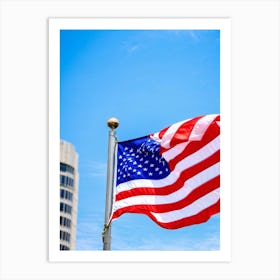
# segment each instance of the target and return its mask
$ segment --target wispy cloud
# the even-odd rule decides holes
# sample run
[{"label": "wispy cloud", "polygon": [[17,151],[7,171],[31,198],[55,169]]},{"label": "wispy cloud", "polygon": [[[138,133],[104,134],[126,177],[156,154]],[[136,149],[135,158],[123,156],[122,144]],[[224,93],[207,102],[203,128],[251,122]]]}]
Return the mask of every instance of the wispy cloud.
[{"label": "wispy cloud", "polygon": [[187,35],[193,39],[195,41],[199,41],[200,40],[200,36],[198,31],[191,30],[187,30],[189,31],[186,31]]},{"label": "wispy cloud", "polygon": [[184,38],[184,37],[189,39],[193,42],[199,42],[201,39],[205,31],[199,30],[154,30],[152,31],[142,31],[138,33],[138,37],[131,38],[131,40],[122,42],[122,49],[126,52],[128,56],[133,55],[137,53],[142,50],[149,48],[150,42],[156,40],[161,39],[165,39],[167,38],[171,40],[182,38]]},{"label": "wispy cloud", "polygon": [[[139,224],[133,225],[133,229],[131,228],[131,224],[126,223],[118,225],[113,222],[112,229],[112,250],[119,251],[214,251],[220,249],[220,233],[214,230],[204,235],[199,237],[190,233],[188,236],[179,237],[175,233],[171,239],[171,235],[159,238],[158,234],[152,231],[148,231],[144,224]],[[93,251],[102,250],[103,245],[102,244],[103,216],[100,212],[83,217],[78,223],[77,228],[77,239],[76,250],[86,250]],[[135,235],[131,234],[131,230],[141,233],[135,239]]]},{"label": "wispy cloud", "polygon": [[86,170],[85,175],[91,177],[105,177],[107,173],[107,163],[103,162],[94,161],[90,161],[90,162],[85,163],[84,169]]},{"label": "wispy cloud", "polygon": [[82,220],[78,221],[77,228],[77,233],[76,250],[83,250],[91,251],[102,250],[102,239],[103,221],[101,215],[97,214],[95,215],[91,215],[83,217]]},{"label": "wispy cloud", "polygon": [[173,240],[166,240],[160,239],[155,236],[152,238],[147,238],[143,237],[142,239],[134,240],[130,240],[129,238],[125,239],[120,239],[116,236],[113,236],[113,244],[116,250],[125,250],[140,251],[145,250],[152,251],[156,250],[163,251],[208,251],[219,250],[220,244],[219,236],[212,236],[206,237],[202,239],[197,240],[196,238],[177,238]]},{"label": "wispy cloud", "polygon": [[201,32],[205,32],[204,31],[196,30],[168,30],[169,37],[170,36],[178,37],[182,37],[184,36],[190,38],[192,41],[197,42],[200,40],[201,36]]},{"label": "wispy cloud", "polygon": [[[150,230],[146,223],[134,223],[132,228],[129,218],[125,221],[118,224],[113,222],[112,248],[115,250],[140,251],[144,250],[151,251],[211,251],[220,249],[220,233],[213,227],[209,226],[207,232],[197,235],[197,231],[193,229],[188,230],[184,236],[180,235],[175,231],[164,230],[165,234],[158,234],[163,230]],[[135,233],[143,233],[141,234],[131,234],[132,230]]]},{"label": "wispy cloud", "polygon": [[140,251],[145,250],[152,251],[156,250],[163,251],[208,251],[219,250],[219,236],[210,236],[206,238],[198,240],[194,238],[183,238],[171,240],[166,240],[160,239],[155,236],[152,238],[148,238],[142,237],[144,238],[136,240],[124,239],[120,239],[116,236],[113,236],[113,246],[118,250],[125,250]]},{"label": "wispy cloud", "polygon": [[200,240],[200,241],[193,244],[193,249],[191,250],[201,251],[199,250],[210,251],[219,250],[220,248],[220,239],[219,234],[212,234],[214,235],[210,235],[205,238]]},{"label": "wispy cloud", "polygon": [[135,45],[131,46],[128,48],[127,49],[129,53],[130,54],[131,54],[140,48],[140,46],[138,45]]},{"label": "wispy cloud", "polygon": [[143,46],[143,45],[139,43],[123,42],[122,47],[127,53],[129,55],[131,55],[137,52],[144,47]]}]

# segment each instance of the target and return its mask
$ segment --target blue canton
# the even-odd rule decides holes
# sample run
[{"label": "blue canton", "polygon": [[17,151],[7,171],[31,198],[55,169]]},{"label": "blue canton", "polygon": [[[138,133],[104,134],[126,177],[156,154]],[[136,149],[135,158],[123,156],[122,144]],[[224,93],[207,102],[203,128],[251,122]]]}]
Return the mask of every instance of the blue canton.
[{"label": "blue canton", "polygon": [[121,183],[127,182],[136,179],[161,179],[169,175],[171,171],[166,161],[160,154],[160,144],[147,136],[133,140],[118,143],[117,164],[117,186]]}]

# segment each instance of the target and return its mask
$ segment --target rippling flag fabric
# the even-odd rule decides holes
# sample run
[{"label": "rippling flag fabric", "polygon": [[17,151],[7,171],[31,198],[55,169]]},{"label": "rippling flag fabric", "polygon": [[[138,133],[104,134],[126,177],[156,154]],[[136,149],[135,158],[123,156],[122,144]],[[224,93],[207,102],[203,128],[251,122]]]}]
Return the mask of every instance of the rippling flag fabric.
[{"label": "rippling flag fabric", "polygon": [[212,114],[193,118],[172,125],[156,133],[133,140],[118,142],[117,146],[114,197],[111,220],[115,219],[126,213],[132,213],[145,214],[161,227],[169,229],[175,229],[205,222],[213,215],[220,212],[220,116]]}]

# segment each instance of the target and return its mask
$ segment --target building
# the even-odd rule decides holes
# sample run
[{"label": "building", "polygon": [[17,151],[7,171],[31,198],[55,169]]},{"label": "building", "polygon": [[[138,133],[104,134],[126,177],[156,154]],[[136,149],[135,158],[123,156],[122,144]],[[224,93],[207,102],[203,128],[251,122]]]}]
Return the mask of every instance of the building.
[{"label": "building", "polygon": [[60,143],[60,250],[75,250],[76,231],[77,217],[78,195],[78,185],[79,181],[78,166],[78,155],[73,145],[65,141],[61,140]]}]

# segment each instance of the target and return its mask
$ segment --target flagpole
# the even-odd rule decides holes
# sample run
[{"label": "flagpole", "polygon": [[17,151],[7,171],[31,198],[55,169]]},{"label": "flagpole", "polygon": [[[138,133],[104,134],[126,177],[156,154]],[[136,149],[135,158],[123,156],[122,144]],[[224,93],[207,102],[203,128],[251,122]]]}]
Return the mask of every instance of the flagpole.
[{"label": "flagpole", "polygon": [[103,239],[103,250],[111,250],[111,222],[109,225],[109,221],[112,209],[113,195],[114,172],[114,154],[116,142],[116,136],[115,129],[118,127],[119,123],[118,119],[114,118],[110,118],[107,122],[108,127],[112,130],[109,131],[108,151],[107,174],[106,198],[105,216],[105,220],[104,227],[102,235]]}]

